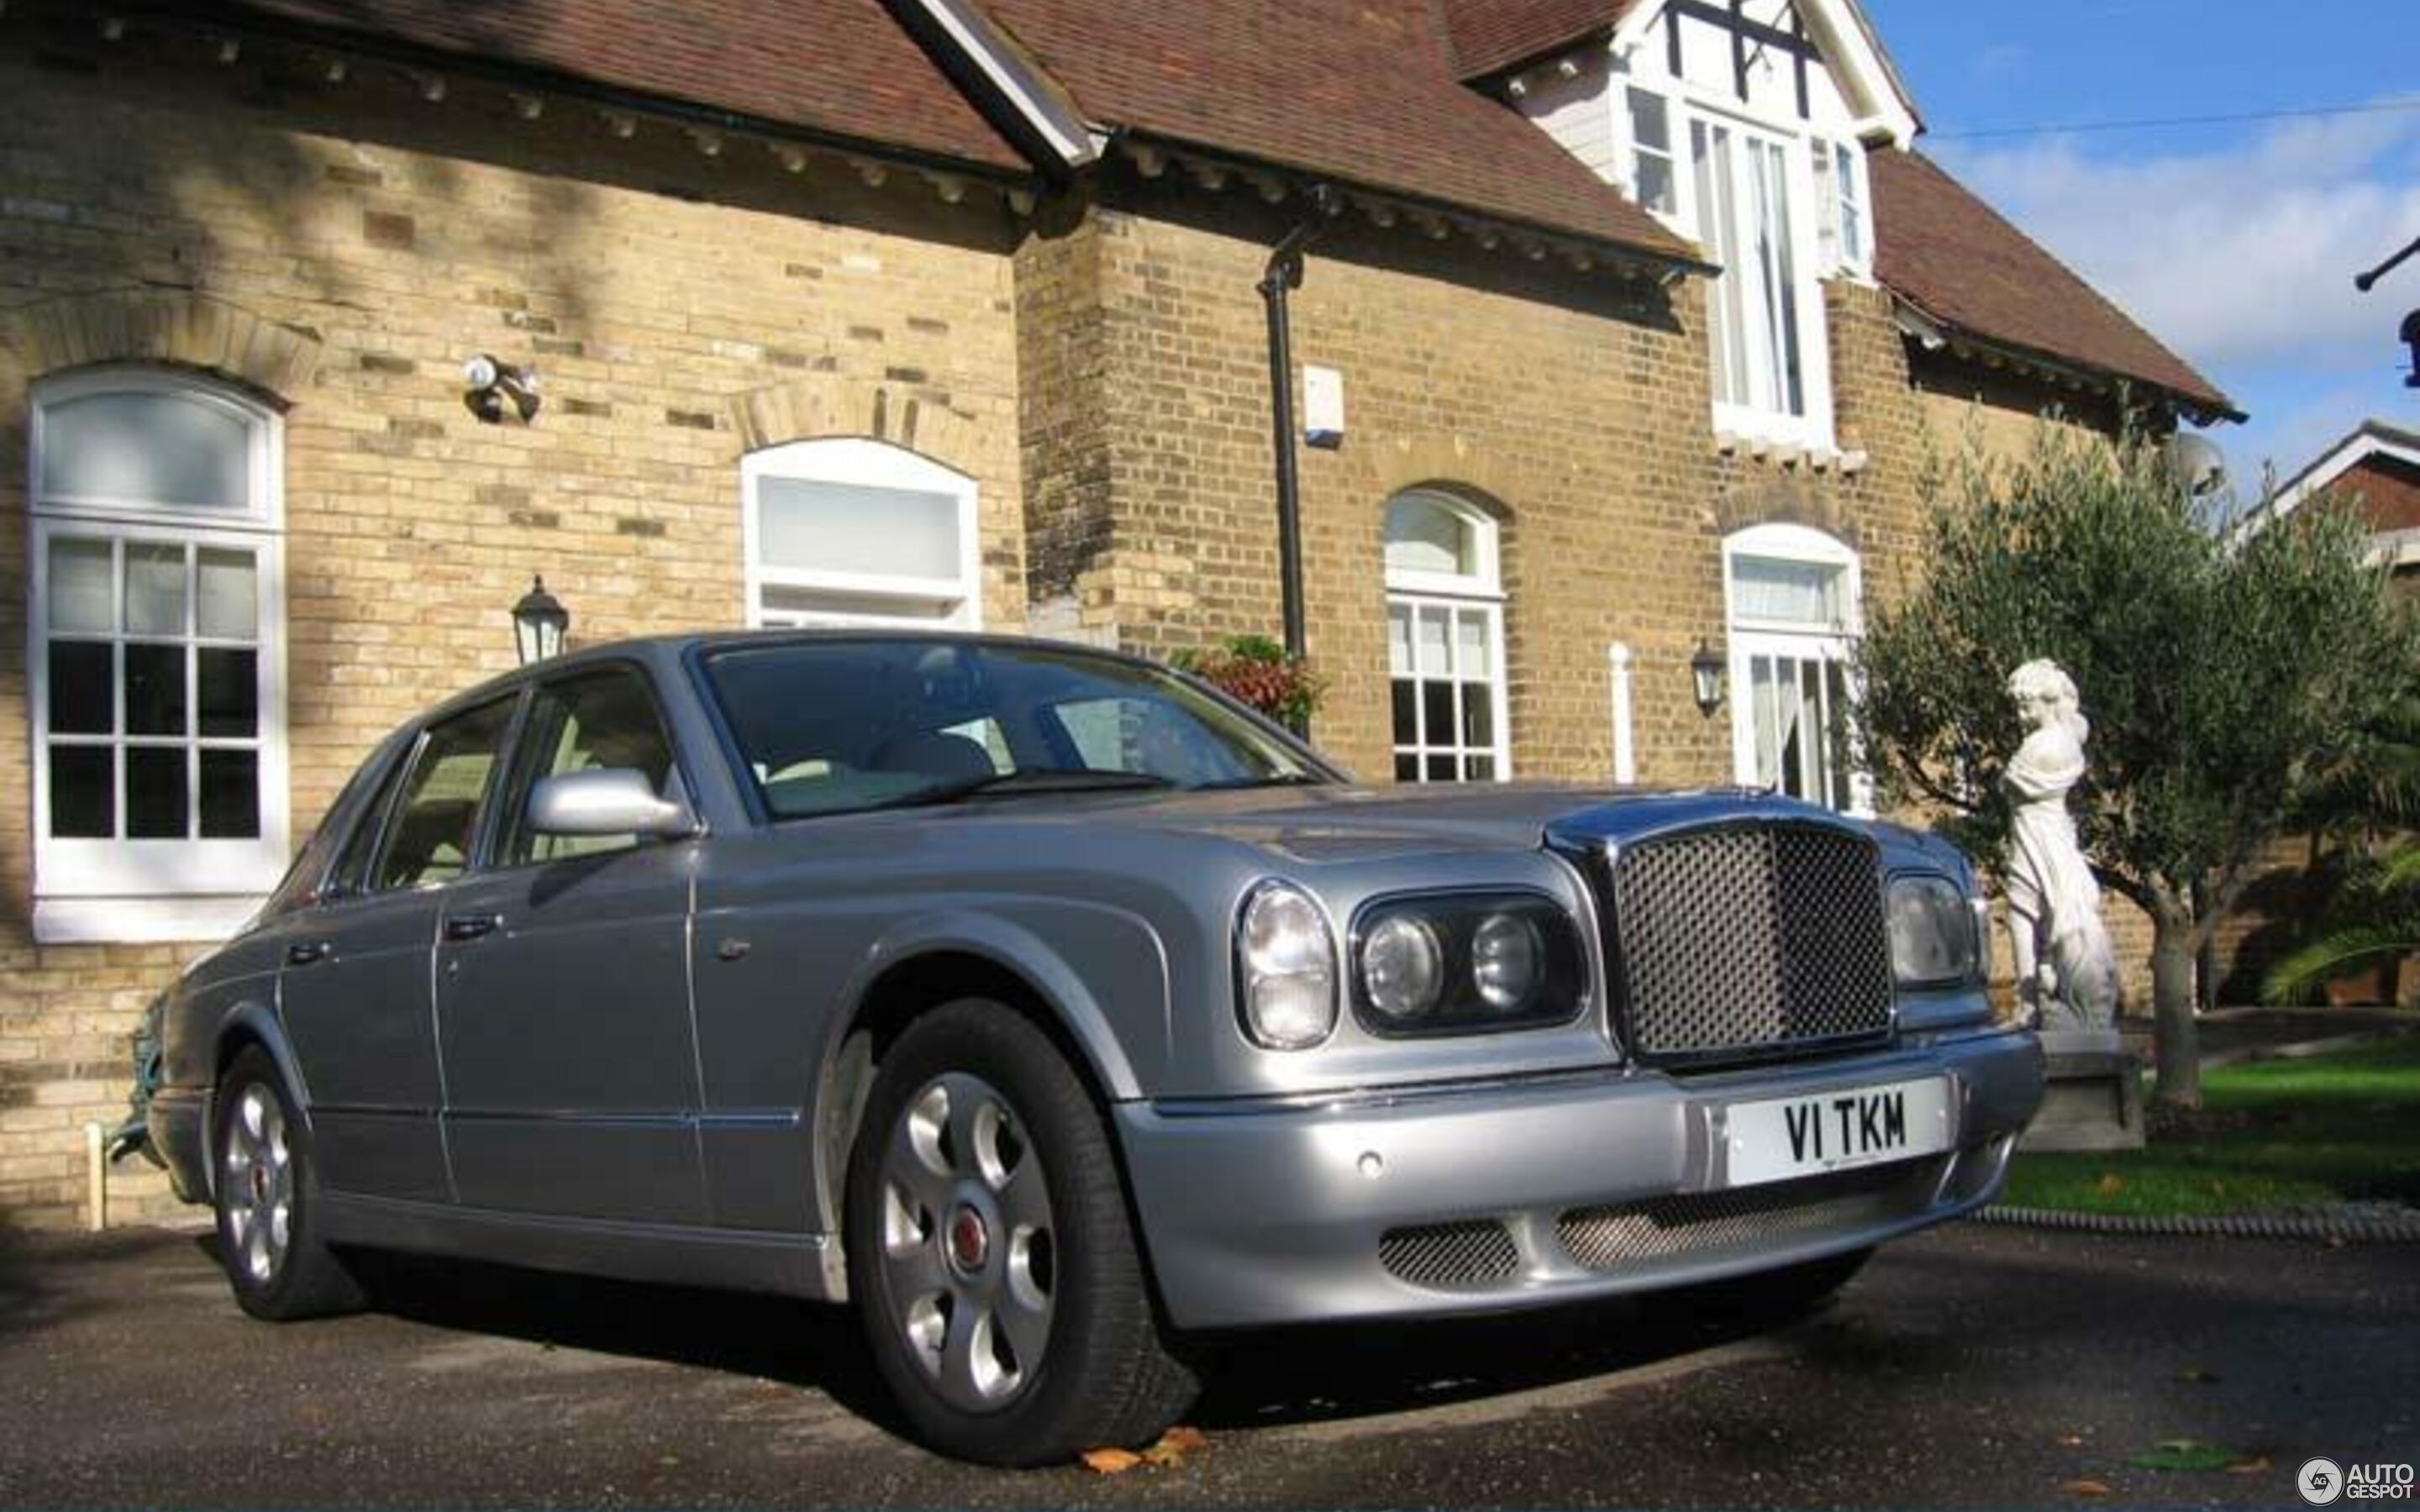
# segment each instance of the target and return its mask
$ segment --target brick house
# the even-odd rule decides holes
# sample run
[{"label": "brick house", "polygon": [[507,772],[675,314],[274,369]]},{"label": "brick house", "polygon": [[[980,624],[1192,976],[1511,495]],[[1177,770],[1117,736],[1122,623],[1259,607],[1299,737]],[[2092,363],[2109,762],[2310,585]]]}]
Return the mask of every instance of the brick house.
[{"label": "brick house", "polygon": [[[1863,603],[1919,570],[1917,479],[1928,445],[2023,437],[2044,410],[2104,430],[2128,402],[2161,424],[2230,415],[2227,398],[1912,147],[1921,124],[1878,40],[1850,0],[1289,0],[1126,7],[1101,0],[824,0],[655,7],[607,0],[200,0],[108,8],[23,3],[0,12],[0,1223],[70,1224],[83,1204],[82,1125],[123,1108],[127,1030],[178,963],[240,923],[365,750],[397,719],[513,660],[508,607],[542,573],[583,641],[706,624],[916,623],[1063,634],[1157,654],[1280,624],[1264,277],[1272,246],[1316,221],[1292,343],[1342,398],[1342,438],[1300,457],[1308,648],[1332,685],[1318,739],[1371,779],[1758,780],[1850,808],[1870,799],[1843,743],[1844,656]],[[465,392],[464,363],[480,356],[537,378],[529,419]],[[1689,663],[1701,646],[1724,658],[1724,699],[1701,712]],[[165,1197],[141,1174],[117,1197],[139,1210]]]}]

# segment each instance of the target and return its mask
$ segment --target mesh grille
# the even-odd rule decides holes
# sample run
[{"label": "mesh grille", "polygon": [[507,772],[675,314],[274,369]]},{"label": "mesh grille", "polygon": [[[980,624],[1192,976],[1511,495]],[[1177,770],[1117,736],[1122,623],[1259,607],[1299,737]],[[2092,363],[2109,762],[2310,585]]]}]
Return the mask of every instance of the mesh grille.
[{"label": "mesh grille", "polygon": [[1380,1241],[1380,1257],[1386,1271],[1408,1284],[1435,1289],[1466,1289],[1486,1287],[1512,1279],[1519,1272],[1519,1254],[1510,1234],[1501,1223],[1486,1219],[1388,1230]]},{"label": "mesh grille", "polygon": [[1730,1191],[1678,1195],[1621,1205],[1571,1210],[1558,1219],[1558,1235],[1575,1262],[1590,1270],[1604,1271],[1683,1254],[1699,1255],[1858,1228],[1917,1214],[1929,1209],[1944,1165],[1937,1157]]},{"label": "mesh grille", "polygon": [[1620,853],[1614,874],[1612,917],[1624,991],[1629,1043],[1640,1058],[1756,1057],[1807,1043],[1880,1035],[1890,1026],[1891,980],[1878,861],[1873,844],[1863,837],[1811,825],[1775,825],[1702,830],[1644,842]]}]

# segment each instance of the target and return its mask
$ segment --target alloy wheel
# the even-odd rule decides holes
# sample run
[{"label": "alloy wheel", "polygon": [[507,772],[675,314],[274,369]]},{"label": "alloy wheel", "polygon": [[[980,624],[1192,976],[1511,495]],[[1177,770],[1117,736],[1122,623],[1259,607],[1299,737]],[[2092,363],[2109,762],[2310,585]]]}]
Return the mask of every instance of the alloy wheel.
[{"label": "alloy wheel", "polygon": [[271,1089],[257,1082],[242,1086],[225,1126],[221,1180],[222,1206],[231,1260],[255,1285],[265,1286],[274,1281],[283,1270],[291,1242],[295,1180],[286,1119],[279,1101]]}]

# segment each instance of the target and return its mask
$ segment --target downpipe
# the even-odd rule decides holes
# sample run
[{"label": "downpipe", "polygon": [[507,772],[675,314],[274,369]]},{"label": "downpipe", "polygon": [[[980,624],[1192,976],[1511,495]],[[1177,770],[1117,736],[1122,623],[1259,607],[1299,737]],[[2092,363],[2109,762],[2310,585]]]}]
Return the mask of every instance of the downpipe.
[{"label": "downpipe", "polygon": [[[1293,392],[1289,294],[1303,285],[1305,251],[1324,233],[1341,207],[1333,188],[1320,183],[1309,191],[1311,215],[1287,231],[1272,250],[1258,288],[1266,308],[1278,516],[1283,640],[1288,656],[1300,659],[1307,652],[1302,575],[1299,485]],[[1307,728],[1295,731],[1297,735],[1308,735]]]}]

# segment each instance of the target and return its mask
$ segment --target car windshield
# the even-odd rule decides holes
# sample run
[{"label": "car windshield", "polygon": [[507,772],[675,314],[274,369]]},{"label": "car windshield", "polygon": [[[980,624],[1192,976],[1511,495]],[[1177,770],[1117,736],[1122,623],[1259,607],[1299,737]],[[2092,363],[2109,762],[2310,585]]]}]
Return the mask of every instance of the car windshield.
[{"label": "car windshield", "polygon": [[853,638],[783,641],[722,649],[705,657],[707,681],[769,815],[780,820],[936,803],[1093,791],[1191,790],[1324,781],[1330,776],[1304,753],[1178,676],[1139,664],[1066,648],[1008,643]]}]

